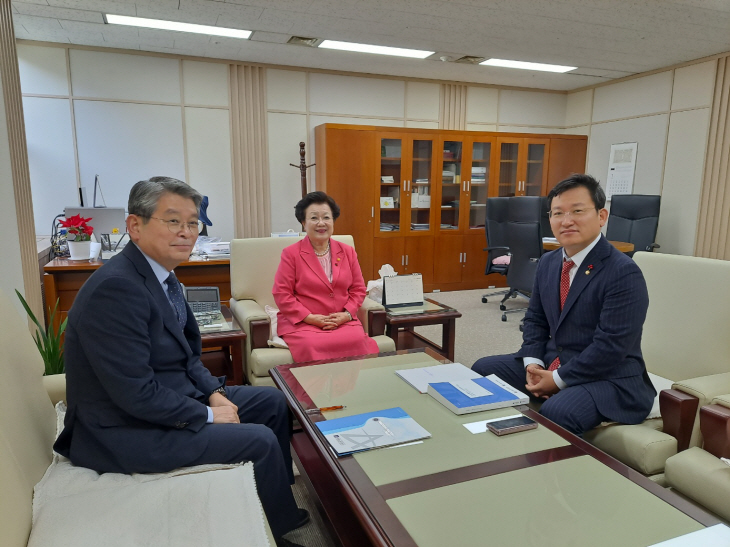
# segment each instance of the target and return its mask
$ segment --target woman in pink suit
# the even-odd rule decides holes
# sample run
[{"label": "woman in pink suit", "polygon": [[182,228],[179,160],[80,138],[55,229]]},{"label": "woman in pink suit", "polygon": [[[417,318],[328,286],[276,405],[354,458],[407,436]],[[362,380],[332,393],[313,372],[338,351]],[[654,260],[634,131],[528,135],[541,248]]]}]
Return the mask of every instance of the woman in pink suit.
[{"label": "woman in pink suit", "polygon": [[288,345],[295,362],[301,362],[377,353],[378,347],[374,340],[367,335],[356,315],[366,295],[366,288],[354,248],[331,239],[335,221],[341,212],[334,200],[323,192],[311,192],[295,206],[295,215],[307,235],[304,239],[284,249],[274,282],[273,296],[278,308],[278,333]]}]

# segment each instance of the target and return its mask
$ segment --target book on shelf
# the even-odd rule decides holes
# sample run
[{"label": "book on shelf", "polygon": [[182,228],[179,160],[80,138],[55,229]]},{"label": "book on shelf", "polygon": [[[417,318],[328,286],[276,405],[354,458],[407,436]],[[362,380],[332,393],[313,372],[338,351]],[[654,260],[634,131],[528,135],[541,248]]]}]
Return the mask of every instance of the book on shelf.
[{"label": "book on shelf", "polygon": [[460,363],[450,363],[445,364],[407,369],[395,370],[396,374],[421,393],[426,394],[429,383],[434,383],[450,381],[467,380],[482,378],[482,376],[476,372]]},{"label": "book on shelf", "polygon": [[380,223],[380,231],[398,231],[399,229],[399,224],[384,223]]},{"label": "book on shelf", "polygon": [[472,169],[472,175],[479,174],[486,174],[486,170],[487,168],[483,166],[473,166]]},{"label": "book on shelf", "polygon": [[433,383],[428,384],[427,393],[457,415],[494,409],[527,404],[529,399],[527,395],[515,389],[495,375],[493,374],[486,377],[468,380]]},{"label": "book on shelf", "polygon": [[431,437],[430,433],[421,426],[400,407],[386,409],[322,421],[315,423],[338,457],[358,452],[411,442]]},{"label": "book on shelf", "polygon": [[381,183],[394,183],[394,177],[392,176],[381,176]]}]

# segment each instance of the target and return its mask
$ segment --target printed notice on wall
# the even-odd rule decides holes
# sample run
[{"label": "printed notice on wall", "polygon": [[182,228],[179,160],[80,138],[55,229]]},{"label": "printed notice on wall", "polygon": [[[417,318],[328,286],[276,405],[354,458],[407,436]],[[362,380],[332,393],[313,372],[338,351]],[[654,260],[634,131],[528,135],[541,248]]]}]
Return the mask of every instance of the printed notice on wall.
[{"label": "printed notice on wall", "polygon": [[634,176],[636,163],[637,149],[637,142],[629,143],[612,144],[610,153],[608,175],[606,181],[606,196],[609,201],[613,194],[631,194],[633,190]]}]

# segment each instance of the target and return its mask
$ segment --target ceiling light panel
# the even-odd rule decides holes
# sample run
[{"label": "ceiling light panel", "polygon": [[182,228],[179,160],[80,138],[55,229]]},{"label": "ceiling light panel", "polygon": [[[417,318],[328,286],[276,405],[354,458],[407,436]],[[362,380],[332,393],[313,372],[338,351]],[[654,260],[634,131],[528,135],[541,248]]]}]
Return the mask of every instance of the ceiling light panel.
[{"label": "ceiling light panel", "polygon": [[423,59],[435,53],[436,52],[382,46],[344,42],[329,40],[324,40],[319,46],[319,48],[368,53]]},{"label": "ceiling light panel", "polygon": [[113,24],[175,31],[210,35],[244,39],[248,39],[252,31],[213,26],[202,25],[161,20],[109,14],[105,14],[105,18],[108,24]]},{"label": "ceiling light panel", "polygon": [[565,73],[576,69],[577,67],[566,66],[547,64],[497,59],[492,58],[480,63],[480,65],[531,70],[561,73]]}]

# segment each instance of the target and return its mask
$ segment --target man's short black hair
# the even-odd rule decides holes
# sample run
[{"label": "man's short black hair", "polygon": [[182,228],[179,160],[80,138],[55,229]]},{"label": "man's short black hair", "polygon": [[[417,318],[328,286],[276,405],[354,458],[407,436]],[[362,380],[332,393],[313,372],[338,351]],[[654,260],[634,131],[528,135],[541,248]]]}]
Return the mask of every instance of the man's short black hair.
[{"label": "man's short black hair", "polygon": [[597,180],[589,174],[572,174],[571,176],[561,181],[552,188],[547,197],[548,207],[550,210],[553,198],[561,194],[566,191],[579,187],[583,187],[587,189],[591,197],[595,207],[599,211],[605,207],[606,199],[605,193]]},{"label": "man's short black hair", "polygon": [[330,208],[335,221],[340,215],[340,209],[332,197],[321,191],[316,191],[314,192],[310,192],[295,205],[295,215],[297,220],[301,223],[303,223],[305,219],[305,212],[308,207],[313,204],[327,204]]}]

